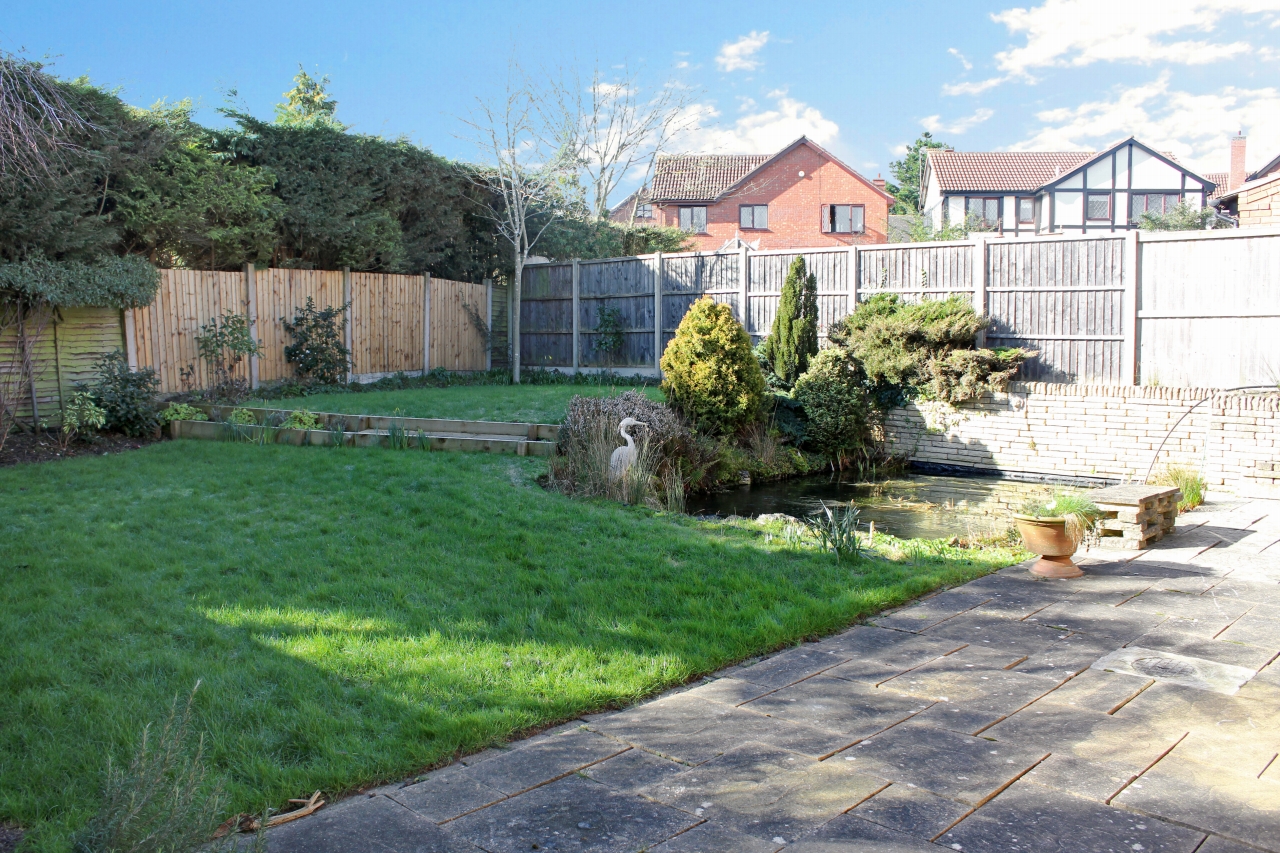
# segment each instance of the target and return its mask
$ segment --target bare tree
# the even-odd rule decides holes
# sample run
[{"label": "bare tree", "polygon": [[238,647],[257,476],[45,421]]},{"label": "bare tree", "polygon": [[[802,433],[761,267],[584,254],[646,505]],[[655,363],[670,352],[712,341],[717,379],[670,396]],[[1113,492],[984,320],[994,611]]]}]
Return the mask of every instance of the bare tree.
[{"label": "bare tree", "polygon": [[608,198],[636,164],[646,163],[645,186],[656,157],[673,138],[697,123],[698,115],[692,108],[698,91],[668,81],[647,98],[642,93],[637,72],[625,69],[614,79],[608,81],[597,63],[588,85],[574,74],[553,89],[554,100],[543,106],[554,114],[548,123],[560,133],[559,146],[572,155],[589,193],[592,213],[602,220],[609,216]]},{"label": "bare tree", "polygon": [[43,71],[43,65],[3,51],[0,55],[0,177],[36,177],[49,174],[60,164],[63,152],[76,147],[71,138],[74,133],[92,129],[93,125],[81,114],[73,100],[54,78]]},{"label": "bare tree", "polygon": [[512,62],[504,94],[490,102],[480,100],[469,118],[462,120],[473,130],[473,140],[488,162],[473,172],[473,179],[485,190],[486,212],[500,234],[510,245],[513,253],[512,308],[510,335],[513,382],[520,383],[520,311],[523,271],[536,244],[550,226],[569,212],[572,162],[558,142],[565,134],[548,123],[549,115],[538,107],[547,101],[546,93],[536,90],[531,80]]}]

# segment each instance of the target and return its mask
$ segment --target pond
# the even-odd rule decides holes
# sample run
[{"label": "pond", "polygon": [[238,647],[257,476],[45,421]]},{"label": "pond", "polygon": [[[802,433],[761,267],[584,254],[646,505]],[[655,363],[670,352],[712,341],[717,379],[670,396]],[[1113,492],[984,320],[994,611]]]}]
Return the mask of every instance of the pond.
[{"label": "pond", "polygon": [[871,483],[858,481],[852,474],[817,475],[747,486],[689,499],[687,510],[691,515],[754,516],[777,513],[800,517],[819,511],[824,501],[829,505],[854,503],[860,510],[860,529],[873,520],[877,530],[902,538],[935,538],[998,534],[1012,526],[1011,514],[1033,497],[1048,497],[1055,488],[1046,484],[1015,481],[991,476],[954,476],[914,474]]}]

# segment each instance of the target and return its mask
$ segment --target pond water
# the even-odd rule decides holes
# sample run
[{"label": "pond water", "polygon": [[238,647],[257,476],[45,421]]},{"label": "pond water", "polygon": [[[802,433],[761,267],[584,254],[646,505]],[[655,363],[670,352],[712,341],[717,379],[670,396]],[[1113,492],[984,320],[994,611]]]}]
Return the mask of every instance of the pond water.
[{"label": "pond water", "polygon": [[1048,497],[1055,487],[988,476],[965,477],[916,474],[871,483],[859,482],[855,476],[838,472],[741,487],[690,499],[687,510],[691,515],[754,516],[777,513],[800,517],[819,511],[822,504],[855,504],[860,510],[860,529],[873,520],[877,530],[902,538],[936,538],[1004,533],[1012,524],[1011,515],[1033,497]]}]

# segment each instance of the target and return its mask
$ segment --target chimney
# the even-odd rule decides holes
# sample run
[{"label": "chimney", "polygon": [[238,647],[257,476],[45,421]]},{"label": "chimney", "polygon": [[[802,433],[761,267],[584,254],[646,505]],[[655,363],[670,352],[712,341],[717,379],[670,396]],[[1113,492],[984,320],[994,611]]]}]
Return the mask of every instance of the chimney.
[{"label": "chimney", "polygon": [[874,181],[873,179],[873,184],[880,190],[884,191],[886,187],[886,181],[879,173]]},{"label": "chimney", "polygon": [[1227,191],[1233,191],[1245,182],[1247,172],[1246,167],[1246,137],[1241,132],[1231,137],[1230,158],[1230,168]]}]

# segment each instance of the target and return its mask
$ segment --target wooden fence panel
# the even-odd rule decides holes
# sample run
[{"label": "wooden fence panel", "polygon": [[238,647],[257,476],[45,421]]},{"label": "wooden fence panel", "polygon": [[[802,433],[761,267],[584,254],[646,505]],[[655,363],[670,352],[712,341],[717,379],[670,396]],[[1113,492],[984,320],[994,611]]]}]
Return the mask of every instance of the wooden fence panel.
[{"label": "wooden fence panel", "polygon": [[[308,297],[312,298],[317,308],[336,307],[343,305],[342,271],[301,270],[272,268],[255,272],[258,299],[258,334],[263,346],[263,353],[259,360],[259,378],[264,382],[286,379],[294,375],[293,367],[285,361],[284,348],[293,341],[282,326],[282,318],[292,320],[299,309],[305,306]],[[355,320],[354,309],[351,320]]]},{"label": "wooden fence panel", "polygon": [[1140,279],[1138,307],[1140,384],[1202,387],[1234,387],[1280,383],[1280,233],[1252,234],[1253,228],[1234,231],[1187,234],[1145,235],[1140,244]]},{"label": "wooden fence panel", "polygon": [[[425,277],[378,273],[351,273],[353,372],[358,375],[419,371],[423,369],[424,340],[423,339]],[[432,286],[448,288],[456,283],[433,278]],[[483,317],[484,308],[482,304],[479,308]]]},{"label": "wooden fence panel", "polygon": [[848,314],[850,309],[848,271],[851,253],[848,249],[750,255],[749,304],[750,323],[748,327],[754,343],[760,343],[771,331],[786,276],[796,257],[804,257],[807,271],[815,276],[817,282],[819,309],[819,334],[824,340],[830,325]]},{"label": "wooden fence panel", "polygon": [[1048,241],[991,241],[987,248],[987,312],[993,324],[986,336],[988,344],[999,346],[1022,346],[1037,350],[1039,355],[1025,364],[1019,377],[1029,381],[1109,383],[1120,382],[1124,339],[1122,304],[1124,266],[1123,237],[1088,240]]},{"label": "wooden fence panel", "polygon": [[572,264],[547,264],[525,267],[520,308],[520,346],[522,367],[573,367],[573,335]]},{"label": "wooden fence panel", "polygon": [[910,302],[948,297],[953,294],[972,294],[974,290],[974,247],[970,242],[945,245],[930,244],[922,246],[902,245],[860,247],[859,254],[858,290],[860,300],[880,292],[893,292]]},{"label": "wooden fence panel", "polygon": [[[587,367],[651,367],[654,362],[654,277],[650,265],[641,259],[623,259],[616,261],[581,263],[579,267],[579,365]],[[599,352],[600,335],[596,331],[600,325],[602,312],[608,309],[616,310],[622,319],[623,343],[620,353]]]},{"label": "wooden fence panel", "polygon": [[433,278],[431,282],[431,294],[430,367],[456,371],[470,371],[485,370],[487,361],[484,337],[476,326],[467,310],[469,305],[482,320],[486,312],[487,292],[485,285]]},{"label": "wooden fence panel", "polygon": [[[196,338],[202,327],[215,320],[221,320],[228,312],[243,314],[248,312],[248,297],[243,274],[239,272],[188,270],[160,270],[161,279],[155,300],[150,305],[133,310],[138,367],[150,367],[156,371],[162,393],[170,393],[208,386],[210,379],[206,365],[199,357]],[[234,372],[237,377],[248,380],[248,363],[245,359]]]}]

